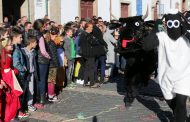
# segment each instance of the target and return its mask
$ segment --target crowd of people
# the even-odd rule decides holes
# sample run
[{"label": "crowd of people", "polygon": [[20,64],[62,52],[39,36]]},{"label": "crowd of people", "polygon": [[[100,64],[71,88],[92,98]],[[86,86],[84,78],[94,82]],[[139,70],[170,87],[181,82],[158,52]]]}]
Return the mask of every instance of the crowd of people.
[{"label": "crowd of people", "polygon": [[31,111],[35,111],[44,107],[44,105],[58,101],[58,96],[57,92],[61,91],[65,88],[75,88],[77,84],[82,84],[84,87],[97,88],[104,82],[112,78],[113,76],[113,70],[116,65],[122,74],[126,62],[123,58],[114,52],[114,48],[118,43],[119,32],[118,29],[114,30],[110,30],[108,26],[108,22],[103,21],[101,17],[94,17],[80,20],[79,17],[75,17],[75,21],[66,23],[65,25],[58,24],[50,19],[46,15],[43,19],[38,19],[33,22],[28,21],[26,16],[24,16],[16,22],[16,26],[9,22],[7,17],[5,17],[4,22],[0,28],[0,43],[1,55],[0,59],[1,65],[0,64],[1,71],[0,80],[0,113],[1,121],[9,122],[15,118],[24,118],[29,116]]}]

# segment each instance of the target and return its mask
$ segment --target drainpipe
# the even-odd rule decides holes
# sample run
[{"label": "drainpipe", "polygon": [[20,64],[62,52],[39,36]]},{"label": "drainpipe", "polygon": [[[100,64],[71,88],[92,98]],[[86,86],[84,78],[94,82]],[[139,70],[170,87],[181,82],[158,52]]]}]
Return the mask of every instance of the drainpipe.
[{"label": "drainpipe", "polygon": [[110,21],[111,23],[112,13],[112,0],[110,0]]},{"label": "drainpipe", "polygon": [[30,0],[28,0],[28,19],[30,22]]},{"label": "drainpipe", "polygon": [[46,4],[46,13],[48,16],[48,0],[45,0]]}]

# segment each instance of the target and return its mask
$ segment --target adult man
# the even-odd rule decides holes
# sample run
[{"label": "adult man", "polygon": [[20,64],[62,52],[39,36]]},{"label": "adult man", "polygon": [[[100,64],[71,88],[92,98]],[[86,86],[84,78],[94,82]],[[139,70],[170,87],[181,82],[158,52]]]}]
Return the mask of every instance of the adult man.
[{"label": "adult man", "polygon": [[27,21],[27,17],[26,16],[22,16],[24,17],[21,17],[21,24],[20,25],[22,33],[24,30],[24,26]]},{"label": "adult man", "polygon": [[23,35],[23,36],[22,46],[26,46],[25,45],[28,40],[28,32],[31,28],[32,30],[32,23],[30,22],[25,22],[24,27],[24,31],[22,35]]},{"label": "adult man", "polygon": [[[93,37],[94,35],[97,39],[100,45],[104,46],[105,49],[107,49],[107,44],[104,40],[103,38],[103,34],[99,28],[98,29],[98,25],[100,25],[104,26],[103,21],[101,17],[97,18],[99,19],[94,19],[93,33],[92,31]],[[103,82],[104,80],[105,75],[105,71],[106,63],[105,64],[106,56],[106,50],[101,56],[97,57],[96,61],[95,76],[95,81],[98,81],[97,73],[98,67],[99,63],[101,68],[101,71],[100,82]],[[103,53],[101,52],[100,52],[101,54]]]}]

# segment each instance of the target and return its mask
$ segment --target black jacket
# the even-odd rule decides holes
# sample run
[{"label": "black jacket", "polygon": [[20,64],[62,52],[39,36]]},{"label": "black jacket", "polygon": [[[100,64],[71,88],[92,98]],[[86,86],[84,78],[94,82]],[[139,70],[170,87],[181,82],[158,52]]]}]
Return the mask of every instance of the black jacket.
[{"label": "black jacket", "polygon": [[59,67],[59,61],[57,52],[57,48],[56,44],[52,41],[50,41],[52,40],[48,41],[47,45],[48,45],[49,52],[51,59],[50,58],[50,63],[49,67],[54,68],[55,68]]},{"label": "black jacket", "polygon": [[[25,64],[26,64],[27,72],[25,76],[26,76],[27,81],[30,81],[30,74],[29,69],[30,71],[30,66],[29,59],[26,53],[24,48],[21,49],[22,52]],[[34,77],[37,82],[38,80],[37,67],[37,60],[36,59],[37,55],[36,50],[32,50],[34,51],[32,52],[34,56],[33,58],[34,72]]]},{"label": "black jacket", "polygon": [[108,46],[106,42],[105,42],[103,38],[103,34],[100,29],[96,26],[93,26],[93,33],[92,31],[93,36],[97,38],[100,44],[104,46],[106,49]]},{"label": "black jacket", "polygon": [[79,42],[80,48],[80,52],[81,56],[86,57],[84,58],[97,57],[103,55],[106,53],[104,47],[105,46],[103,46],[99,43],[98,39],[91,34],[84,31],[80,36]]}]

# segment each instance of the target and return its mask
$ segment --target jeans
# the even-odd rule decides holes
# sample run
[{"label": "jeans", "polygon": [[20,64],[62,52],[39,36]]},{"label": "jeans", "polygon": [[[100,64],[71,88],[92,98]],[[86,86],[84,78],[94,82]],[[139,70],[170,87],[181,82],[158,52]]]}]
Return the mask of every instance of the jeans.
[{"label": "jeans", "polygon": [[29,84],[28,95],[28,105],[32,105],[33,103],[34,87],[34,75],[35,74],[31,73]]},{"label": "jeans", "polygon": [[38,64],[39,68],[39,76],[38,87],[38,91],[40,95],[45,95],[46,91],[47,76],[48,74],[49,65],[47,64]]},{"label": "jeans", "polygon": [[66,69],[67,85],[71,83],[72,81],[73,74],[74,68],[74,60],[68,60],[68,67]]},{"label": "jeans", "polygon": [[97,58],[96,61],[95,74],[95,80],[98,81],[98,79],[97,74],[99,73],[97,73],[99,64],[100,62],[101,75],[100,79],[101,81],[104,80],[105,75],[106,61],[106,56],[101,56]]},{"label": "jeans", "polygon": [[120,69],[124,70],[126,67],[126,63],[127,63],[125,58],[122,56],[118,54],[116,54],[116,66],[119,70]]}]

